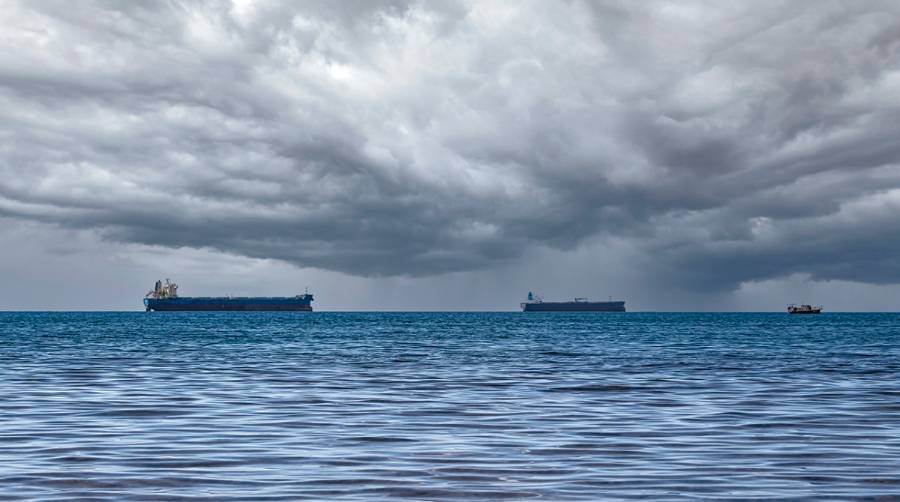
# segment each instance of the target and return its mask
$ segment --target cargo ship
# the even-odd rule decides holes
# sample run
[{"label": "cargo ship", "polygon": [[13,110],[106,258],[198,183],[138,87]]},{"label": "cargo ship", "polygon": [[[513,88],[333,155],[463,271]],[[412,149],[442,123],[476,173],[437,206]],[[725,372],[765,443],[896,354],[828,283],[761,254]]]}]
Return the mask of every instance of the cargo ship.
[{"label": "cargo ship", "polygon": [[308,312],[312,311],[311,303],[314,296],[308,293],[291,297],[180,297],[177,293],[178,285],[166,279],[165,283],[157,280],[154,290],[148,292],[143,301],[146,311],[299,311]]},{"label": "cargo ship", "polygon": [[808,304],[803,304],[799,306],[792,304],[787,306],[787,310],[789,314],[817,314],[821,313],[822,306],[814,307]]},{"label": "cargo ship", "polygon": [[589,301],[585,298],[575,298],[574,301],[550,302],[545,301],[540,297],[529,292],[527,301],[519,304],[524,312],[625,312],[625,301]]}]

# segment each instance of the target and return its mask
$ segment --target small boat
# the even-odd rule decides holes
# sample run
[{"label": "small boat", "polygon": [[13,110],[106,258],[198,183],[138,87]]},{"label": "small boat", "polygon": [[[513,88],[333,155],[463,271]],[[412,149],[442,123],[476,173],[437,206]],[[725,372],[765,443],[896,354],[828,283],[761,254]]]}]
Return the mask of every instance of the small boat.
[{"label": "small boat", "polygon": [[794,304],[790,304],[792,305],[788,305],[787,310],[789,314],[817,314],[821,313],[822,306],[814,307],[808,304],[803,304],[798,306]]}]

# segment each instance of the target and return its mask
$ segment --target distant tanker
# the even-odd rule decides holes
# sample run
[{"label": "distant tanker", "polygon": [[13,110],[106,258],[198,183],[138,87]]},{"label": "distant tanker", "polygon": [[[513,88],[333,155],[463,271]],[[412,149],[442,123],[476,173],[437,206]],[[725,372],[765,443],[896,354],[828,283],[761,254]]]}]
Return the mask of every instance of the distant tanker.
[{"label": "distant tanker", "polygon": [[625,301],[589,301],[585,298],[575,298],[574,301],[554,302],[546,302],[540,297],[528,292],[528,301],[519,304],[524,312],[625,312]]},{"label": "distant tanker", "polygon": [[308,311],[312,311],[311,303],[313,299],[313,295],[307,293],[290,297],[180,297],[177,293],[178,286],[167,279],[164,285],[162,281],[157,281],[154,289],[147,294],[143,301],[146,311]]}]

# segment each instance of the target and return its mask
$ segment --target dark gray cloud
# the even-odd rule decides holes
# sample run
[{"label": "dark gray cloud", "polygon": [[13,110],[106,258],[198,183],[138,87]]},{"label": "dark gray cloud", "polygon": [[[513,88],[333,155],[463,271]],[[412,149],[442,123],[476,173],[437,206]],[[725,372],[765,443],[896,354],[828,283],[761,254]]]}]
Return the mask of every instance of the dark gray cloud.
[{"label": "dark gray cloud", "polygon": [[625,239],[635,251],[625,264],[686,288],[731,289],[742,283],[804,273],[815,279],[900,283],[900,232],[894,217],[900,203],[900,101],[900,6],[895,2],[565,2],[234,2],[105,3],[21,2],[3,9],[0,57],[0,215],[98,231],[111,241],[207,249],[360,275],[424,275],[489,268],[517,259],[525,249],[546,246],[566,250],[590,240]]}]

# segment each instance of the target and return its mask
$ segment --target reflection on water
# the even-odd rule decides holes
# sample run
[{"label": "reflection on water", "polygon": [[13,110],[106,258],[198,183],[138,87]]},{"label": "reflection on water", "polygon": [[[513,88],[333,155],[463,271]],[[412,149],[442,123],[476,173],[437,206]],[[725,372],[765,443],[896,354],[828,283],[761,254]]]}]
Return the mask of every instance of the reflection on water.
[{"label": "reflection on water", "polygon": [[376,499],[459,500],[504,499],[595,500],[599,497],[900,497],[900,314],[827,314],[799,318],[782,314],[563,314],[141,313],[0,313],[0,498],[68,499],[86,497],[145,499]]}]

